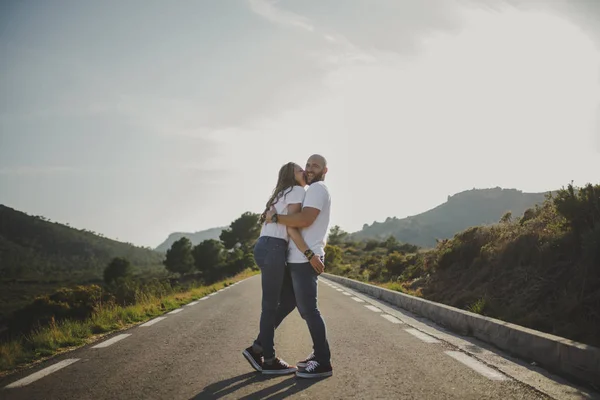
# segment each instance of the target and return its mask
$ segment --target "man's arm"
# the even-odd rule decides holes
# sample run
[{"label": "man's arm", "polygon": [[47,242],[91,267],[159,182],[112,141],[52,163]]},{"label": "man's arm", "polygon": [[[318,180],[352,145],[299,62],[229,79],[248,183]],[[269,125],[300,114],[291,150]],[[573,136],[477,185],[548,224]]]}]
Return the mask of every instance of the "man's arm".
[{"label": "man's arm", "polygon": [[[303,253],[310,249],[304,240],[298,228],[287,226],[286,229],[290,237],[294,242],[300,251]],[[319,274],[323,273],[325,267],[319,256],[313,254],[308,260],[308,261],[316,272]],[[288,207],[288,215],[298,215],[301,211],[301,204],[299,203],[297,204],[290,204]]]},{"label": "man's arm", "polygon": [[[299,228],[292,227],[287,225],[286,230],[290,237],[302,253],[309,249],[300,232]],[[298,203],[296,204],[290,204],[288,207],[288,215],[294,215],[301,212],[301,208],[302,204]]]},{"label": "man's arm", "polygon": [[[277,215],[277,222],[283,225],[295,228],[304,228],[310,226],[315,220],[320,212],[320,210],[316,208],[310,207],[304,207],[301,212],[290,215]],[[273,210],[269,210],[266,216],[266,221],[270,224],[272,221],[272,217],[276,212]]]}]

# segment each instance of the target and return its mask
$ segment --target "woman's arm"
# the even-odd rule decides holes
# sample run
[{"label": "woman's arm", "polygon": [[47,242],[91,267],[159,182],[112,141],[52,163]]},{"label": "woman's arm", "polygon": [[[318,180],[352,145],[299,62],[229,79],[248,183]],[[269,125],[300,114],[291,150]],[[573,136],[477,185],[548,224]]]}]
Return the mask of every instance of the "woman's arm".
[{"label": "woman's arm", "polygon": [[[298,228],[295,228],[287,226],[286,228],[288,233],[290,237],[294,242],[298,248],[303,254],[309,248],[302,237]],[[292,204],[288,205],[288,215],[300,212],[302,204],[298,203],[296,204]]]}]

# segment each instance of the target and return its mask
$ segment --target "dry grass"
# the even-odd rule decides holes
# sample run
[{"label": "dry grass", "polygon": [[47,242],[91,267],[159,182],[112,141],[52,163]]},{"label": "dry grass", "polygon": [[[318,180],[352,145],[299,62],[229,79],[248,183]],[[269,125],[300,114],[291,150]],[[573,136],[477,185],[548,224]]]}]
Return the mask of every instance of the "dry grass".
[{"label": "dry grass", "polygon": [[114,305],[104,306],[96,310],[90,318],[84,321],[74,321],[68,320],[56,322],[53,319],[49,325],[38,329],[20,339],[0,344],[0,376],[6,375],[32,362],[41,360],[56,354],[97,340],[106,334],[131,327],[133,325],[149,320],[207,295],[231,284],[259,273],[258,271],[247,270],[235,276],[208,286],[197,287],[185,292],[174,294],[160,298],[149,296],[139,299],[137,304],[124,307]]}]

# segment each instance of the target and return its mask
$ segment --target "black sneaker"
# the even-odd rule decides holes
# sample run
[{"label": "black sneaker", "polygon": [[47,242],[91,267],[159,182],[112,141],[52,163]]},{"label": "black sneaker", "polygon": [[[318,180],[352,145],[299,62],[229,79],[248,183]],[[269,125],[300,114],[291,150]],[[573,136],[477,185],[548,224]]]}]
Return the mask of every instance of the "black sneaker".
[{"label": "black sneaker", "polygon": [[262,372],[263,368],[263,360],[262,353],[258,353],[254,351],[252,346],[250,346],[243,351],[242,354],[254,369],[259,372]]},{"label": "black sneaker", "polygon": [[333,372],[331,364],[324,365],[315,360],[313,360],[308,362],[306,367],[304,370],[296,372],[296,376],[302,378],[320,378],[325,377],[332,376]]},{"label": "black sneaker", "polygon": [[277,375],[284,374],[293,373],[297,371],[297,369],[291,366],[286,362],[277,357],[270,363],[268,362],[263,362],[262,369],[262,373],[265,374]]},{"label": "black sneaker", "polygon": [[305,368],[307,365],[309,361],[315,360],[315,356],[314,353],[312,353],[304,360],[300,361],[296,364],[298,368]]}]

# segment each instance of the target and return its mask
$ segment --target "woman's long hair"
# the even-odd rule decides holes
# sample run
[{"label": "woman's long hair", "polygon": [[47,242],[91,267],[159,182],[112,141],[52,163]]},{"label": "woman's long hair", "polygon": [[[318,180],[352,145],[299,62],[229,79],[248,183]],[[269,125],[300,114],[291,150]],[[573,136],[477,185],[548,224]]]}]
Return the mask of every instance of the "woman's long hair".
[{"label": "woman's long hair", "polygon": [[[271,196],[266,204],[265,211],[261,215],[259,219],[259,223],[262,224],[264,223],[266,218],[266,214],[269,210],[273,204],[277,203],[279,199],[289,193],[297,183],[295,179],[295,168],[296,164],[294,162],[290,162],[283,165],[280,169],[278,179],[276,186]],[[290,189],[288,191],[284,193],[286,189]]]}]

